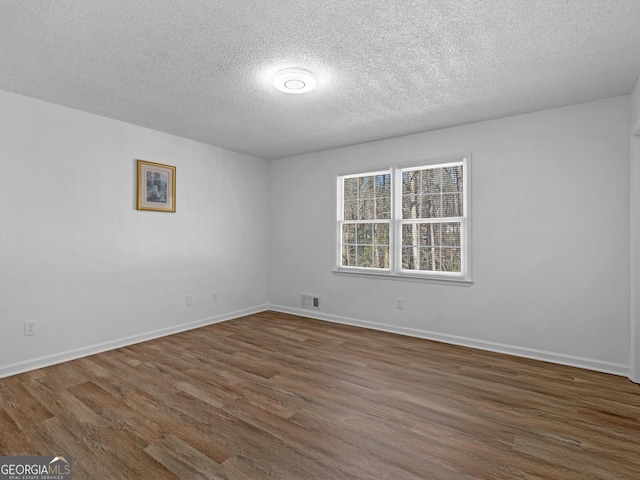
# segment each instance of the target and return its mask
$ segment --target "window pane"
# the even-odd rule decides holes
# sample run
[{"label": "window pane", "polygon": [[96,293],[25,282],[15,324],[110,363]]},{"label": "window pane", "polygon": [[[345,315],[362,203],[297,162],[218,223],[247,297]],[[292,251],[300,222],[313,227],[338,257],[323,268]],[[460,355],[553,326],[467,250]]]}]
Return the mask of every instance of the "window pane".
[{"label": "window pane", "polygon": [[410,270],[461,272],[461,226],[460,222],[447,222],[443,223],[435,222],[433,223],[406,223],[402,225],[402,268]]},{"label": "window pane", "polygon": [[343,244],[356,244],[356,224],[342,224],[342,240]]},{"label": "window pane", "polygon": [[377,245],[389,245],[389,224],[374,224],[374,243]]},{"label": "window pane", "polygon": [[418,198],[416,195],[406,195],[402,197],[402,219],[413,219],[418,218],[417,212],[418,204],[417,202]]},{"label": "window pane", "polygon": [[451,194],[442,194],[442,206],[441,217],[457,217],[462,216],[463,207],[462,200],[462,194],[455,193]]},{"label": "window pane", "polygon": [[356,247],[353,245],[343,245],[342,250],[342,266],[351,266],[356,267]]},{"label": "window pane", "polygon": [[461,244],[461,230],[459,222],[454,222],[450,223],[441,223],[442,237],[441,246],[455,246],[459,247]]},{"label": "window pane", "polygon": [[364,176],[358,177],[359,183],[359,194],[360,198],[374,198],[374,191],[375,185],[374,176]]},{"label": "window pane", "polygon": [[419,224],[402,224],[402,245],[407,246],[418,245],[419,239]]},{"label": "window pane", "polygon": [[431,271],[439,271],[439,260],[440,248],[436,247],[425,247],[420,249],[420,270]]},{"label": "window pane", "polygon": [[341,257],[341,266],[348,267],[375,268],[382,268],[386,269],[390,268],[390,247],[389,243],[390,239],[390,223],[345,223],[341,224],[341,236],[342,240]]},{"label": "window pane", "polygon": [[415,247],[402,247],[402,268],[410,270],[418,270],[420,265],[420,253],[419,249],[416,245]]},{"label": "window pane", "polygon": [[375,193],[376,197],[381,198],[383,197],[390,198],[391,194],[391,178],[390,174],[384,174],[382,175],[377,175],[375,185]]},{"label": "window pane", "polygon": [[344,181],[344,192],[343,196],[345,201],[352,200],[357,200],[358,184],[358,178],[345,178]]},{"label": "window pane", "polygon": [[343,181],[343,220],[357,220],[391,219],[391,173],[386,174],[372,175],[365,175],[360,177],[346,178]]},{"label": "window pane", "polygon": [[370,245],[357,245],[357,267],[373,267],[373,247]]},{"label": "window pane", "polygon": [[445,167],[442,170],[442,192],[454,192],[463,193],[463,168],[461,164],[457,166]]},{"label": "window pane", "polygon": [[421,223],[420,226],[420,246],[439,246],[441,239],[441,224],[437,223]]},{"label": "window pane", "polygon": [[357,243],[360,245],[367,244],[369,245],[373,243],[373,224],[369,223],[364,224],[357,224]]},{"label": "window pane", "polygon": [[441,190],[442,176],[442,168],[435,168],[433,169],[426,169],[420,171],[421,175],[420,190],[416,192],[422,195],[431,194],[439,194]]},{"label": "window pane", "polygon": [[358,205],[357,201],[353,201],[349,200],[344,202],[343,219],[346,220],[358,220]]},{"label": "window pane", "polygon": [[449,248],[443,247],[441,255],[442,260],[441,263],[441,271],[454,272],[461,272],[461,253],[460,248]]},{"label": "window pane", "polygon": [[437,218],[441,216],[441,194],[436,194],[434,195],[430,194],[421,196],[420,200],[420,204],[419,215],[417,218]]},{"label": "window pane", "polygon": [[463,205],[463,169],[462,165],[447,167],[426,168],[414,171],[403,172],[402,212],[402,219],[456,217],[464,216]]},{"label": "window pane", "polygon": [[359,210],[359,220],[371,220],[375,219],[375,209],[374,211],[375,203],[372,197],[369,199],[361,199],[358,204]]},{"label": "window pane", "polygon": [[375,219],[391,219],[391,202],[390,197],[376,197],[376,206]]},{"label": "window pane", "polygon": [[389,246],[376,246],[374,249],[374,267],[379,268],[384,268],[389,269]]},{"label": "window pane", "polygon": [[406,171],[402,173],[402,178],[403,190],[402,194],[416,193],[419,189],[420,177],[420,170],[416,171]]}]

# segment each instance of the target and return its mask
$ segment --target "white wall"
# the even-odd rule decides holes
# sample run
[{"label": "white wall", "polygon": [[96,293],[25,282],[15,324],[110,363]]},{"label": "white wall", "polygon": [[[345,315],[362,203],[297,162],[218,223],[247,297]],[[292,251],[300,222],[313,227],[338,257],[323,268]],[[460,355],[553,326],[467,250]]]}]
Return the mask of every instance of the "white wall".
[{"label": "white wall", "polygon": [[[0,295],[0,376],[131,342],[263,309],[268,300],[268,165],[267,161],[5,92],[0,92]],[[135,158],[177,166],[177,213],[136,211],[135,206]],[[38,335],[23,337],[24,321],[37,320]],[[186,308],[185,295],[193,294],[193,305]],[[212,302],[212,291],[218,290],[218,302]]]},{"label": "white wall", "polygon": [[631,198],[630,205],[631,253],[631,304],[630,327],[631,356],[630,367],[630,378],[640,384],[640,78],[630,96],[631,102],[631,108],[630,123],[631,127],[630,144],[630,166],[631,170],[630,179]]},{"label": "white wall", "polygon": [[[271,166],[271,244],[270,303],[279,310],[306,314],[329,320],[367,326],[623,374],[629,374],[629,96],[610,99],[272,161]],[[335,226],[335,174],[468,153],[472,153],[473,225],[473,286],[463,287],[378,279],[354,278],[333,275]],[[299,309],[299,293],[321,295],[321,311]],[[405,310],[395,310],[394,297],[404,298]]]}]

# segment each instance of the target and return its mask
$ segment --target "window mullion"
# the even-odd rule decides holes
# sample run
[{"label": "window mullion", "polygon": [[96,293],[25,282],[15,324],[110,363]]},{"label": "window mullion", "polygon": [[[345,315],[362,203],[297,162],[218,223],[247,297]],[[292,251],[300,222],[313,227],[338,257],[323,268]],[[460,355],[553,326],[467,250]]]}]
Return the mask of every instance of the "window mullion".
[{"label": "window mullion", "polygon": [[400,168],[393,168],[391,173],[392,185],[392,225],[390,225],[392,232],[390,240],[390,253],[391,261],[390,265],[392,273],[396,274],[400,271],[402,251],[402,237],[401,233],[402,207],[402,176]]}]

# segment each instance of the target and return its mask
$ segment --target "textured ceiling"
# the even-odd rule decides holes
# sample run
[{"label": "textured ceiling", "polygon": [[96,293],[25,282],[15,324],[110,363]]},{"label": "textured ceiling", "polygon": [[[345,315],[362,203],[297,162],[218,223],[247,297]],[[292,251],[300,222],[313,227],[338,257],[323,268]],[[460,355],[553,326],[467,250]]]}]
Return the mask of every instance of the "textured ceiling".
[{"label": "textured ceiling", "polygon": [[[298,0],[0,0],[0,89],[21,94],[269,159],[630,93],[640,73],[640,0],[342,0],[338,1]],[[319,80],[315,92],[289,96],[272,88],[271,76],[280,69],[295,66],[312,70]]]}]

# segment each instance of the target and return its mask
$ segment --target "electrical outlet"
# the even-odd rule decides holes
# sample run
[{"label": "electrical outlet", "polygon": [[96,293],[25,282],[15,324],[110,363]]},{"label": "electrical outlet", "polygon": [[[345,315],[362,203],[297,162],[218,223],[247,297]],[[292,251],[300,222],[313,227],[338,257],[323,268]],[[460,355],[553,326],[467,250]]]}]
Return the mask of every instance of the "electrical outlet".
[{"label": "electrical outlet", "polygon": [[192,295],[187,295],[186,298],[186,306],[190,306],[192,305],[193,297]]},{"label": "electrical outlet", "polygon": [[218,291],[213,291],[212,294],[212,301],[218,301]]},{"label": "electrical outlet", "polygon": [[396,298],[396,309],[404,309],[404,302],[403,298]]},{"label": "electrical outlet", "polygon": [[26,321],[24,325],[24,336],[29,336],[38,334],[37,333],[37,322],[35,321]]}]

